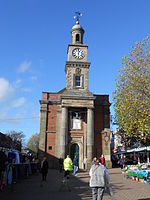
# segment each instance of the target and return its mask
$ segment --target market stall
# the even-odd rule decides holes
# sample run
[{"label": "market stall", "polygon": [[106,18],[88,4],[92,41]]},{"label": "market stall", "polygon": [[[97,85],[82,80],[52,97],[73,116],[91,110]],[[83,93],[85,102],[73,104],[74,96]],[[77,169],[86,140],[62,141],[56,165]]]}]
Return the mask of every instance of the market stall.
[{"label": "market stall", "polygon": [[130,165],[124,166],[123,170],[122,168],[122,172],[128,180],[128,178],[129,178],[133,180],[134,181],[138,181],[146,184],[150,184],[150,163],[140,163],[142,164],[134,165]]}]

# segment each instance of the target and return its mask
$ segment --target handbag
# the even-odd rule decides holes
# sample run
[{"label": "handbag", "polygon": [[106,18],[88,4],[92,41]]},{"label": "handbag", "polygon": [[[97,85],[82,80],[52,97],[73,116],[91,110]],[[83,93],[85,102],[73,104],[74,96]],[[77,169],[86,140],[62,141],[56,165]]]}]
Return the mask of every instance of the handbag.
[{"label": "handbag", "polygon": [[111,196],[115,195],[114,194],[112,188],[112,187],[109,183],[107,184],[106,185],[105,189],[107,193]]},{"label": "handbag", "polygon": [[76,168],[76,172],[78,172],[78,165]]}]

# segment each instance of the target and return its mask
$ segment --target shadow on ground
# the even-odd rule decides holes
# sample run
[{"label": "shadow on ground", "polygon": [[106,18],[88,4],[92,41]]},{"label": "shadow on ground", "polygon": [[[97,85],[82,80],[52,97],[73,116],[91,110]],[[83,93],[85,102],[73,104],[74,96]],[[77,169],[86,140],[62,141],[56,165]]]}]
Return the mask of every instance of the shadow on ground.
[{"label": "shadow on ground", "polygon": [[0,194],[0,199],[3,200],[26,200],[30,199],[35,200],[54,200],[52,199],[59,200],[57,199],[65,200],[69,200],[73,199],[75,200],[88,199],[86,200],[91,199],[91,190],[88,184],[87,178],[89,180],[89,176],[84,173],[79,174],[77,174],[81,176],[80,179],[78,177],[70,176],[69,184],[70,192],[68,189],[62,182],[63,178],[63,173],[59,173],[58,170],[49,170],[48,176],[46,182],[42,182],[41,179],[41,174],[31,176],[14,185],[14,187],[12,191],[11,188],[8,188],[1,193]]},{"label": "shadow on ground", "polygon": [[150,200],[150,198],[143,198],[141,199],[137,199],[140,200]]}]

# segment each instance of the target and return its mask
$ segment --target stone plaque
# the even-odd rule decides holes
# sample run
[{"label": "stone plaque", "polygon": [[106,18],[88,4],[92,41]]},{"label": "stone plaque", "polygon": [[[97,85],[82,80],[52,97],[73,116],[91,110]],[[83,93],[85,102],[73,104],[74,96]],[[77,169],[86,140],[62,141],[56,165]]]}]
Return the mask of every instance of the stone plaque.
[{"label": "stone plaque", "polygon": [[81,129],[81,119],[78,119],[74,118],[73,121],[73,129]]}]

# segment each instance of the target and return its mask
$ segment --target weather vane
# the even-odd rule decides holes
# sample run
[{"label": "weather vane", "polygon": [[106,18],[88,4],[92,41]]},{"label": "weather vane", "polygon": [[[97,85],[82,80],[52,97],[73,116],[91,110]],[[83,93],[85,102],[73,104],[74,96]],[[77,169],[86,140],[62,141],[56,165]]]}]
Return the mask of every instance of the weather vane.
[{"label": "weather vane", "polygon": [[79,24],[79,19],[82,15],[82,13],[80,12],[75,12],[74,20],[76,17],[77,21],[76,19],[76,24]]}]

